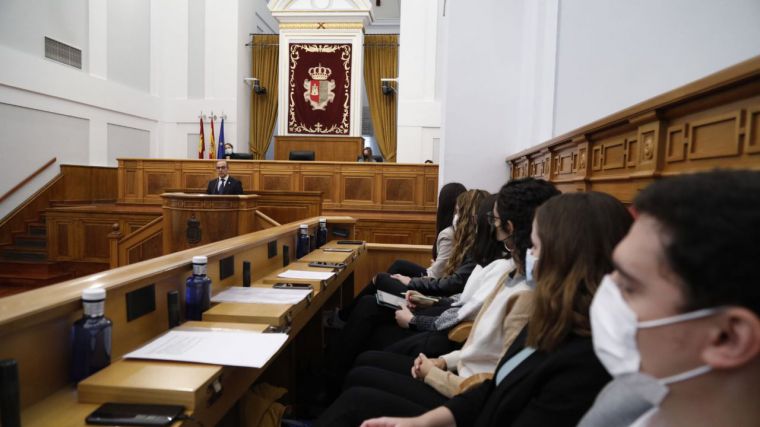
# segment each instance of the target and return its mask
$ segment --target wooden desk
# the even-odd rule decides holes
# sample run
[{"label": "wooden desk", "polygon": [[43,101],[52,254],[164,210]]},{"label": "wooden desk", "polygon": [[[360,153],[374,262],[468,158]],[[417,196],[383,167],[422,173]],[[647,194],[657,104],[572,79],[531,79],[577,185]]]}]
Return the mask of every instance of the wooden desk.
[{"label": "wooden desk", "polygon": [[[21,386],[22,416],[25,426],[83,425],[84,416],[98,406],[88,403],[80,404],[73,400],[72,385],[68,383],[68,332],[73,321],[81,316],[80,296],[83,289],[95,285],[103,286],[107,291],[105,313],[113,322],[112,358],[116,362],[126,353],[144,344],[167,329],[166,292],[174,290],[184,293],[184,280],[191,272],[191,259],[193,255],[206,255],[209,260],[208,273],[213,282],[213,291],[240,283],[243,278],[239,264],[248,259],[252,264],[252,280],[257,281],[283,264],[280,250],[273,258],[267,257],[269,242],[273,242],[280,249],[284,243],[291,245],[298,229],[298,222],[284,225],[164,256],[36,290],[0,299],[0,358],[12,358],[18,361]],[[214,425],[261,374],[263,370],[241,369],[229,375],[228,391],[210,407],[194,414],[206,425]],[[125,294],[149,285],[155,286],[155,311],[127,323],[126,319]],[[334,286],[315,298],[310,306],[293,319],[291,340],[317,314],[329,296],[335,293],[342,287]],[[232,257],[236,267],[233,275],[224,279],[220,279],[219,260]],[[354,220],[342,217],[328,217],[329,222],[353,229]],[[342,278],[346,280],[346,285],[352,284],[352,271],[347,270]],[[302,221],[316,228],[318,217]]]},{"label": "wooden desk", "polygon": [[292,151],[314,151],[316,161],[333,161],[354,162],[361,153],[364,146],[364,137],[358,137],[314,136],[275,136],[274,156],[275,160],[289,160],[289,153]]}]

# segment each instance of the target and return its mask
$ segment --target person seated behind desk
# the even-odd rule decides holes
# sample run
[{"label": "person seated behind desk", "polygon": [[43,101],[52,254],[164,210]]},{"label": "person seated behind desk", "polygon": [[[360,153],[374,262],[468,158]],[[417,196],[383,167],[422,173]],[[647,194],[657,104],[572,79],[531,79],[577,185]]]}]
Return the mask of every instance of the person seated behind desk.
[{"label": "person seated behind desk", "polygon": [[373,155],[373,152],[371,147],[364,147],[361,155],[357,157],[357,161],[360,162],[374,162],[383,161],[378,159],[377,157]]},{"label": "person seated behind desk", "polygon": [[232,144],[230,143],[225,143],[224,146],[224,155],[225,159],[229,159],[233,156],[234,152],[234,148]]},{"label": "person seated behind desk", "polygon": [[216,164],[216,170],[219,177],[208,182],[206,194],[221,195],[242,195],[243,193],[242,183],[238,180],[235,179],[228,174],[228,165],[226,160],[219,160]]}]

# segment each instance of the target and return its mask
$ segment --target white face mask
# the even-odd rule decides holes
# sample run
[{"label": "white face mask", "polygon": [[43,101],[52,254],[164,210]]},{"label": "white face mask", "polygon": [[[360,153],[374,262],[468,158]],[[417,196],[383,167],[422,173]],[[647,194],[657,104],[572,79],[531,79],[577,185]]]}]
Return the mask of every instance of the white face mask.
[{"label": "white face mask", "polygon": [[537,262],[538,258],[533,255],[532,248],[529,248],[526,252],[525,266],[526,270],[526,281],[530,282],[534,281],[534,269]]},{"label": "white face mask", "polygon": [[454,214],[452,221],[452,226],[453,230],[456,230],[456,226],[459,218],[459,215],[458,214]]},{"label": "white face mask", "polygon": [[[637,344],[636,337],[638,329],[658,327],[710,316],[719,311],[715,308],[708,308],[659,319],[639,322],[635,313],[628,305],[624,299],[616,283],[607,275],[603,280],[593,299],[590,310],[593,344],[596,355],[611,375],[616,377],[624,374],[637,373],[640,367],[640,355]],[[706,365],[670,377],[658,379],[661,384],[666,385],[692,378],[710,371],[710,367]]]},{"label": "white face mask", "polygon": [[230,148],[226,148],[225,150],[225,154],[232,154],[233,150]]}]

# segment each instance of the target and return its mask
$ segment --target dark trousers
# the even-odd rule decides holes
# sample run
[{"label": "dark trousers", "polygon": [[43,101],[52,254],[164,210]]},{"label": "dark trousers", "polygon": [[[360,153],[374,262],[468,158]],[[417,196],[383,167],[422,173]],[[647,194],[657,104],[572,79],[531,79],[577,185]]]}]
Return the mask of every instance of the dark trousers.
[{"label": "dark trousers", "polygon": [[394,310],[378,305],[374,295],[367,295],[355,300],[355,307],[345,326],[340,332],[336,342],[331,347],[328,352],[329,353],[327,372],[328,390],[337,391],[340,387],[346,374],[359,354],[367,350],[380,350],[398,341],[415,334],[416,332],[401,328],[396,324]]},{"label": "dark trousers", "polygon": [[386,273],[378,273],[375,278],[375,282],[368,283],[360,292],[351,303],[342,308],[339,312],[339,317],[344,321],[348,321],[362,298],[368,296],[374,297],[378,289],[398,296],[407,290],[407,287],[399,281],[390,277],[390,274]]},{"label": "dark trousers", "polygon": [[421,277],[427,275],[427,268],[424,267],[410,261],[400,259],[395,261],[394,261],[388,269],[386,273],[391,275],[395,274],[399,274],[410,277]]},{"label": "dark trousers", "polygon": [[421,353],[429,357],[438,357],[461,348],[462,344],[453,342],[448,339],[448,331],[424,331],[396,341],[396,342],[385,347],[385,351],[402,355],[411,356],[416,356]]},{"label": "dark trousers", "polygon": [[355,368],[351,370],[346,379],[346,388],[340,396],[322,415],[317,421],[316,426],[354,426],[369,418],[381,416],[414,416],[419,415],[446,402],[447,398],[423,382],[412,378],[410,373],[414,358],[385,352],[372,351],[361,354],[357,359]]}]

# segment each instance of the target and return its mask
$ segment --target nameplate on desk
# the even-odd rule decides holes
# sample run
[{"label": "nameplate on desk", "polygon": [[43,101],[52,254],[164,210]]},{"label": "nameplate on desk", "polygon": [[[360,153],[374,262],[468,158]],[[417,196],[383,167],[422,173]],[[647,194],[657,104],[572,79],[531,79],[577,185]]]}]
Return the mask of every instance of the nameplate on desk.
[{"label": "nameplate on desk", "polygon": [[287,340],[288,336],[284,334],[264,334],[256,332],[247,332],[236,330],[194,330],[190,331],[172,330],[133,352],[126,354],[125,358],[160,360],[201,363],[228,366],[236,366],[254,368],[261,368],[277,353]]},{"label": "nameplate on desk", "polygon": [[297,304],[304,299],[309,297],[312,293],[312,289],[282,289],[247,287],[230,287],[213,296],[211,302],[228,302],[247,303],[270,304]]},{"label": "nameplate on desk", "polygon": [[295,270],[289,270],[281,273],[276,277],[283,278],[291,279],[312,280],[328,280],[336,274],[333,272],[317,271]]}]

